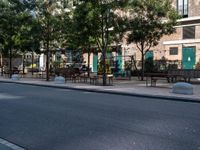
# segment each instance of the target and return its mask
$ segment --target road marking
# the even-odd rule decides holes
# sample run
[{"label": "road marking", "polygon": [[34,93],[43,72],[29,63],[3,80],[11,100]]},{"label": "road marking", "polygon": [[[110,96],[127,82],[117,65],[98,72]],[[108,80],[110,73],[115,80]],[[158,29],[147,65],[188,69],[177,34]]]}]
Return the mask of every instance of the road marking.
[{"label": "road marking", "polygon": [[5,140],[0,138],[0,144],[1,144],[12,149],[13,150],[25,150],[25,149],[16,145]]},{"label": "road marking", "polygon": [[18,96],[4,93],[0,93],[0,99],[18,99],[22,98],[22,96]]},{"label": "road marking", "polygon": [[84,94],[92,94],[94,92],[81,92]]},{"label": "road marking", "polygon": [[67,89],[56,89],[57,91],[70,92],[73,90]]}]

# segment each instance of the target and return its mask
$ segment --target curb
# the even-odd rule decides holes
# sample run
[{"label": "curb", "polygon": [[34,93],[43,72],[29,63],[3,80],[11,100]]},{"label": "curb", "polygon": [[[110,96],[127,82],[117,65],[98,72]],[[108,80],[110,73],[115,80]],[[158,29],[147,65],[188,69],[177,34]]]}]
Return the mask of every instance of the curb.
[{"label": "curb", "polygon": [[94,92],[99,93],[112,94],[119,95],[128,96],[143,97],[148,98],[161,99],[170,101],[185,102],[196,103],[200,103],[200,100],[193,98],[187,98],[172,96],[153,95],[145,94],[132,93],[116,91],[111,90],[109,91],[97,89],[91,89],[85,88],[87,89],[82,88],[66,86],[52,85],[41,84],[33,83],[29,83],[17,81],[4,81],[0,80],[0,82],[5,83],[12,83],[26,85],[38,86],[45,87],[55,88],[66,89],[76,90],[81,91]]},{"label": "curb", "polygon": [[9,149],[7,148],[14,150],[28,150],[26,149],[25,148],[18,145],[14,143],[4,139],[0,137],[0,143],[4,148],[2,149],[6,148],[4,149]]}]

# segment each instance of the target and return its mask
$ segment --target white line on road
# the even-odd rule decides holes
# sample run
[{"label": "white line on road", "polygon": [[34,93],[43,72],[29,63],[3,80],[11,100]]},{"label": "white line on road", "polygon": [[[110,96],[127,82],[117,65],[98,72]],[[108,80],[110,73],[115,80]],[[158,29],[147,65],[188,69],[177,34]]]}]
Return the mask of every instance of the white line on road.
[{"label": "white line on road", "polygon": [[81,92],[84,94],[91,94],[95,92],[93,92]]},{"label": "white line on road", "polygon": [[55,89],[58,91],[71,92],[73,90],[67,89]]},{"label": "white line on road", "polygon": [[22,96],[18,96],[4,93],[0,93],[0,99],[4,99],[2,100],[9,99],[18,99],[22,98]]},{"label": "white line on road", "polygon": [[25,150],[25,149],[16,145],[5,140],[0,138],[0,144],[1,144],[10,148],[13,150]]}]

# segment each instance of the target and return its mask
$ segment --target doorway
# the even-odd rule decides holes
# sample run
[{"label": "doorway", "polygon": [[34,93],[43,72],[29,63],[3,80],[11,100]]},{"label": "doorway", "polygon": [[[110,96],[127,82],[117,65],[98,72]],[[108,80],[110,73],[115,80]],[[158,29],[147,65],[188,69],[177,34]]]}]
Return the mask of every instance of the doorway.
[{"label": "doorway", "polygon": [[183,47],[182,54],[182,68],[185,69],[194,69],[195,67],[196,58],[195,56],[196,52],[196,48],[194,47]]}]

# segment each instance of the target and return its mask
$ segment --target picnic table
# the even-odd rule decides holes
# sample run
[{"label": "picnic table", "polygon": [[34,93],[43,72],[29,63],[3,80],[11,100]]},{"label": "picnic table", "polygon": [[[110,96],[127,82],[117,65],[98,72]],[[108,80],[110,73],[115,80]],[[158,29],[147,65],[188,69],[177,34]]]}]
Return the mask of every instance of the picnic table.
[{"label": "picnic table", "polygon": [[178,77],[182,77],[181,76],[180,74],[176,74],[162,73],[145,73],[146,81],[146,86],[148,86],[149,82],[150,79],[150,86],[156,86],[157,79],[158,80],[167,80],[168,83],[172,82],[176,82]]}]

